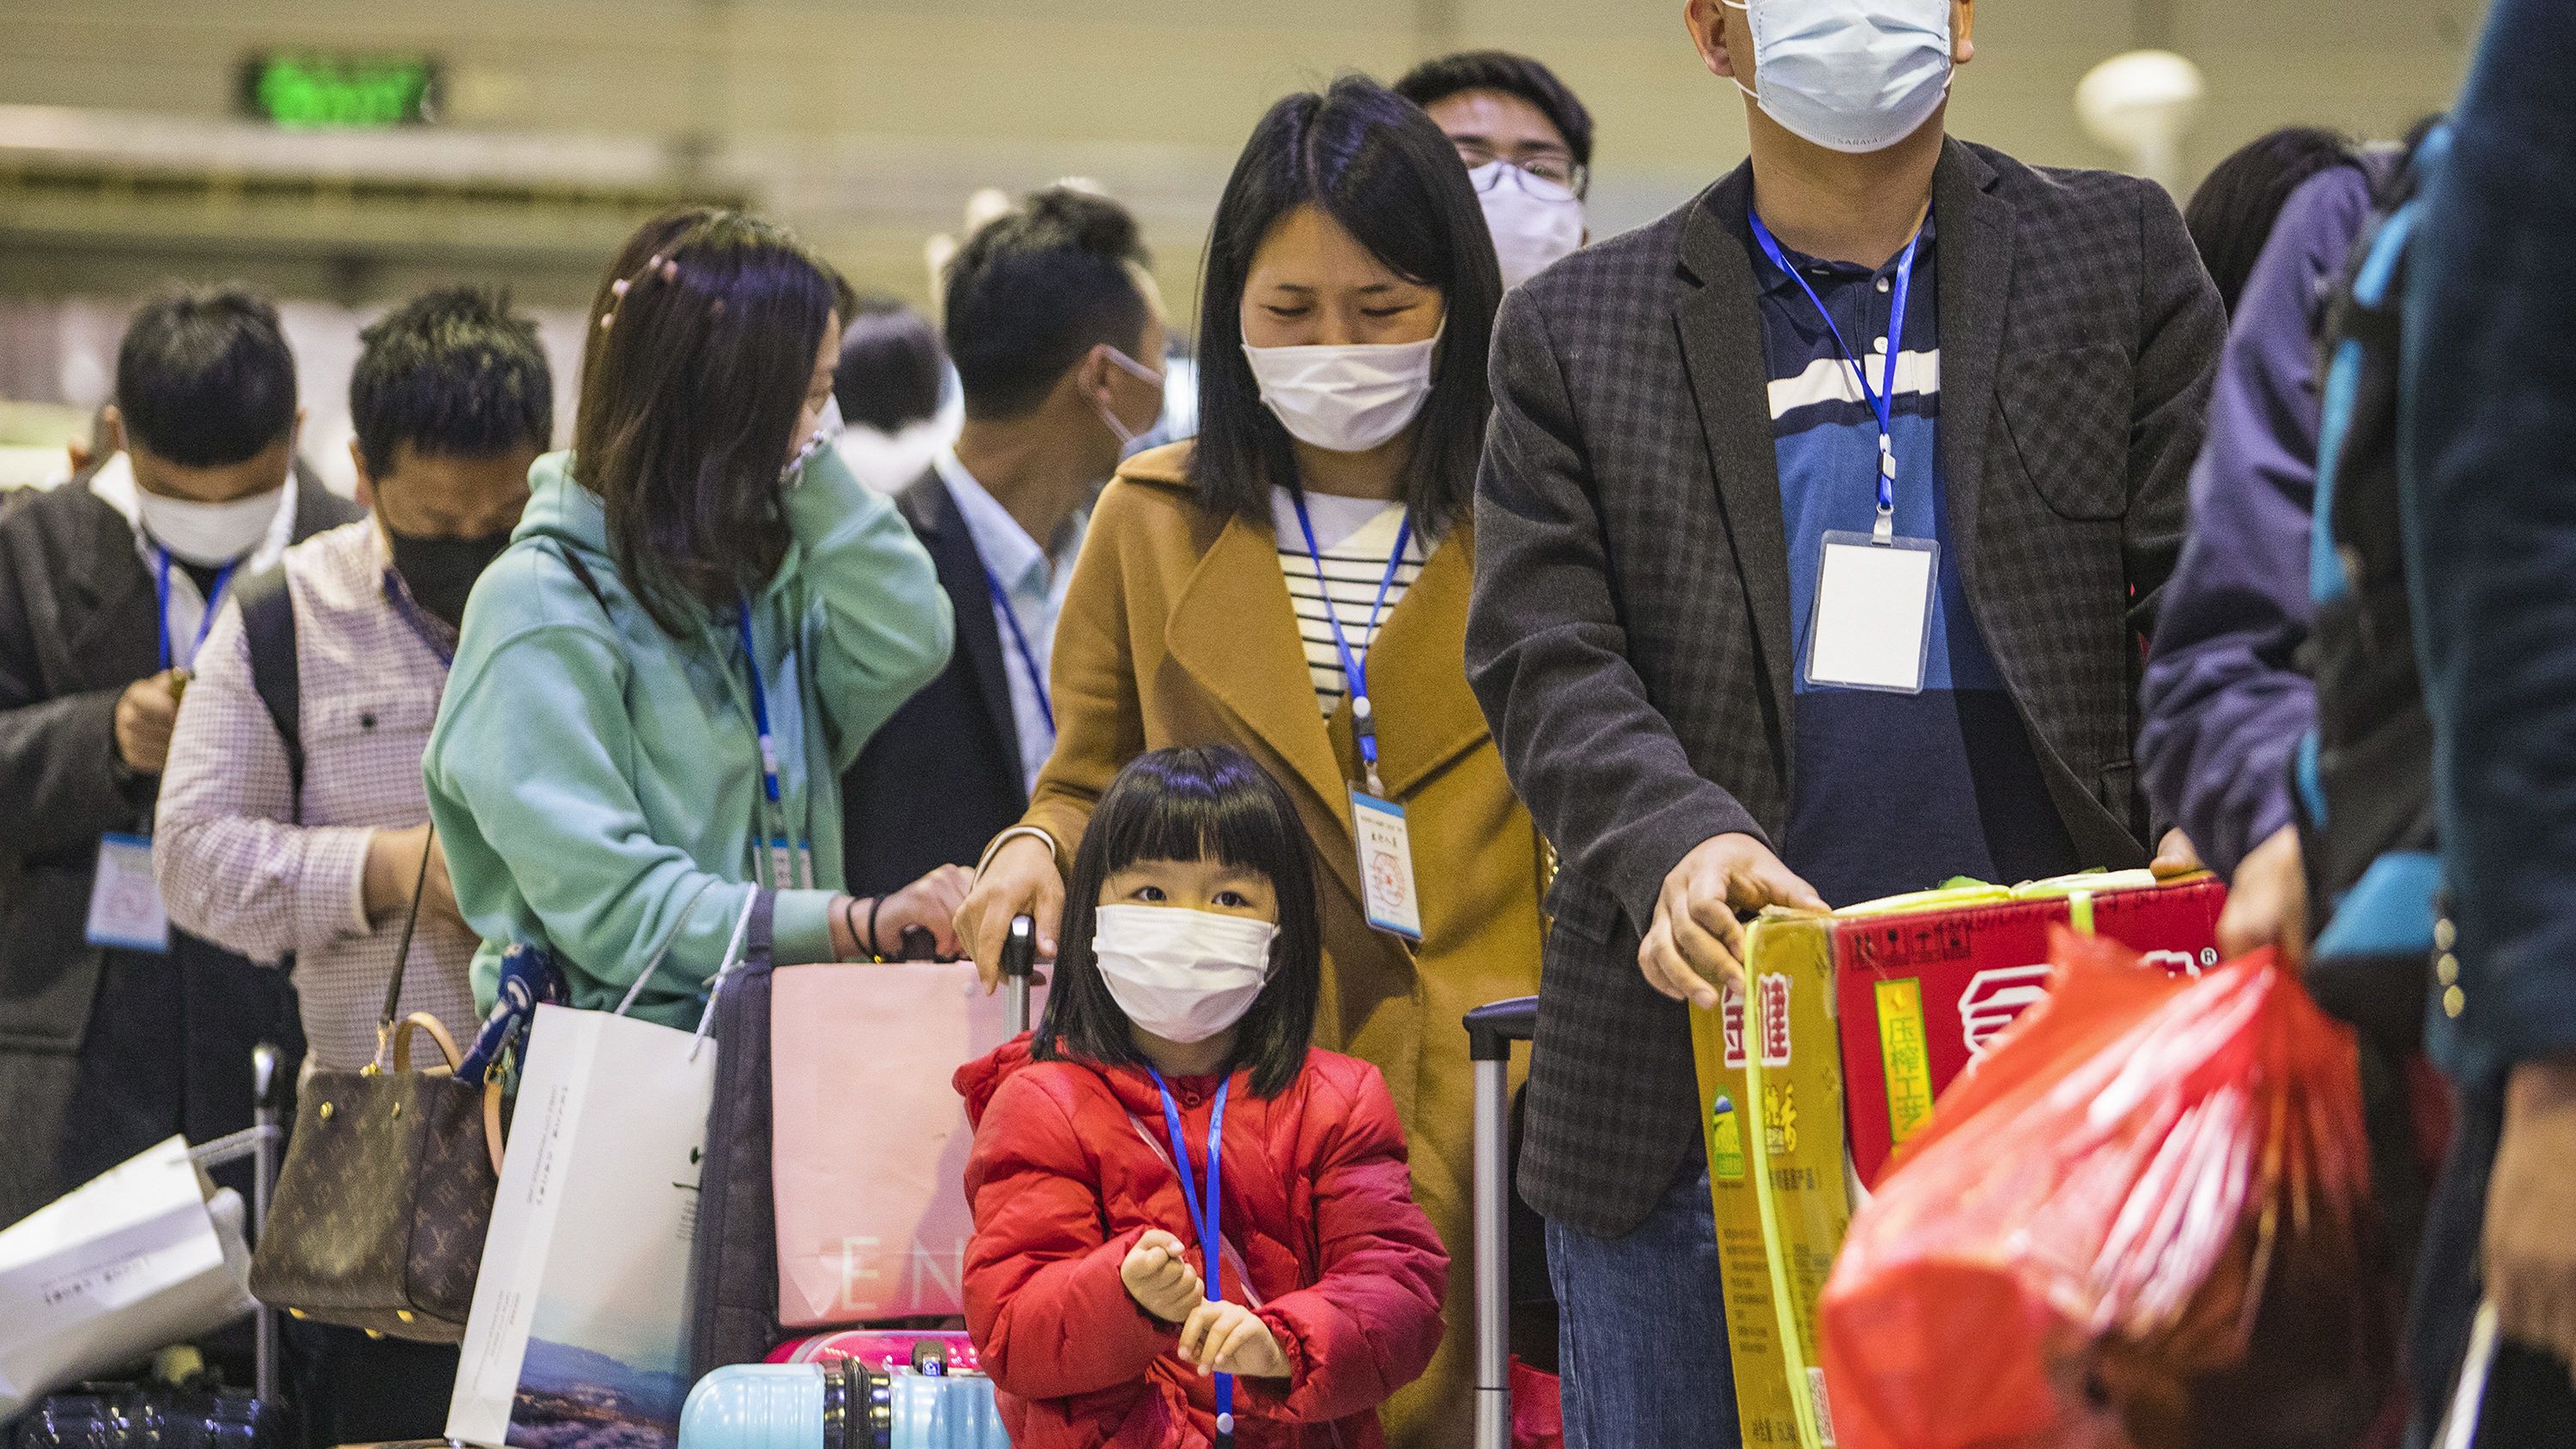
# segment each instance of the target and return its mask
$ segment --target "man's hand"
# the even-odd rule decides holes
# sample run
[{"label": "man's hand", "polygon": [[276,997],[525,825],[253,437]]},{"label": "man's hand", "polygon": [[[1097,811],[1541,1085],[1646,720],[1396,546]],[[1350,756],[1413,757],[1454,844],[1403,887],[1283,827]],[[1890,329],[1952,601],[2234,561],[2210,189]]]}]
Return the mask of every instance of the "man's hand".
[{"label": "man's hand", "polygon": [[[472,933],[456,901],[442,850],[432,838],[432,828],[427,822],[402,830],[378,830],[370,841],[362,873],[362,904],[368,920],[377,926],[398,923],[409,909],[415,882],[419,882],[422,922],[444,921],[460,932]],[[429,858],[426,876],[422,870],[424,853]]]},{"label": "man's hand", "polygon": [[1204,1300],[1204,1285],[1198,1273],[1187,1263],[1183,1246],[1173,1234],[1156,1228],[1145,1233],[1121,1262],[1120,1279],[1132,1298],[1150,1314],[1163,1321],[1178,1324],[1189,1320]]},{"label": "man's hand", "polygon": [[1673,869],[1663,884],[1652,923],[1641,943],[1638,960],[1647,982],[1664,995],[1712,1010],[1721,1004],[1720,983],[1743,987],[1743,930],[1737,915],[1772,905],[1819,911],[1829,909],[1810,885],[1787,869],[1763,842],[1745,834],[1727,834],[1702,842]]},{"label": "man's hand", "polygon": [[2238,868],[2217,927],[2217,941],[2222,955],[2230,960],[2267,946],[2276,947],[2282,965],[2294,970],[2303,966],[2308,943],[2307,886],[2301,842],[2295,826],[2283,826],[2250,852]]},{"label": "man's hand", "polygon": [[1289,1378],[1291,1365],[1267,1325],[1249,1309],[1231,1301],[1202,1302],[1192,1311],[1180,1334],[1179,1352],[1183,1360],[1200,1368],[1203,1375],[1221,1372],[1252,1378]]},{"label": "man's hand", "polygon": [[2160,880],[2192,874],[2207,868],[2197,851],[2196,847],[2183,830],[2177,827],[2166,832],[2150,865],[2151,872]]},{"label": "man's hand", "polygon": [[2484,1237],[2485,1291],[2498,1310],[2501,1330],[2509,1338],[2567,1362],[2576,1362],[2576,1235],[2567,1230],[2576,1217],[2576,1174],[2567,1166],[2576,1160],[2576,1056],[2519,1064],[2508,1079],[2502,1132],[2489,1183]]},{"label": "man's hand", "polygon": [[1000,959],[1012,919],[1023,914],[1034,917],[1037,958],[1054,960],[1066,889],[1052,850],[1045,840],[1025,835],[1009,840],[986,864],[955,914],[955,932],[962,948],[976,963],[983,984],[989,992],[1000,983]]},{"label": "man's hand", "polygon": [[164,769],[178,705],[180,688],[177,670],[165,670],[130,684],[120,697],[114,713],[114,742],[124,764],[137,775],[157,775]]}]

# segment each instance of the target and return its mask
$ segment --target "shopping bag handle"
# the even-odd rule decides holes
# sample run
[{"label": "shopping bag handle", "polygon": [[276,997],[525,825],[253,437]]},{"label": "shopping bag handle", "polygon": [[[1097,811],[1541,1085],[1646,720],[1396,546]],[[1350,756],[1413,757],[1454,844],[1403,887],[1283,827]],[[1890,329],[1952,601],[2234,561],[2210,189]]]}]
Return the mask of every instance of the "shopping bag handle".
[{"label": "shopping bag handle", "polygon": [[2482,1302],[2473,1324],[2469,1346],[2463,1362],[2453,1400],[2432,1442],[2435,1449],[2471,1449],[2476,1439],[2487,1384],[2500,1344],[2499,1314],[2492,1301]]},{"label": "shopping bag handle", "polygon": [[[718,969],[709,982],[706,1003],[691,1043],[689,1060],[695,1060],[711,1029],[720,995],[728,981],[744,962],[746,941],[754,918],[771,899],[769,892],[756,886],[750,893],[738,918]],[[765,916],[762,930],[763,952],[767,953],[769,925]]]},{"label": "shopping bag handle", "polygon": [[[642,991],[687,925],[688,919],[699,901],[717,881],[711,876],[703,880],[689,900],[673,918],[673,924],[612,1013],[619,1016],[627,1015]],[[734,939],[737,944],[741,937],[741,927],[738,923]],[[751,906],[747,903],[743,920],[747,922]],[[756,887],[750,900],[756,902],[758,895]],[[727,961],[732,950],[729,945]]]}]

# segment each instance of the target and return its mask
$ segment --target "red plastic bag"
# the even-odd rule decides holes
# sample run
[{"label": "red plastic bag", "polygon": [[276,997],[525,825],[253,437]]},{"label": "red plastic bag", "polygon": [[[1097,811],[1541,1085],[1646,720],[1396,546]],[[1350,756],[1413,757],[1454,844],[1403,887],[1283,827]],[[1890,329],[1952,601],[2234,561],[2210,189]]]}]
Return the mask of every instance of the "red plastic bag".
[{"label": "red plastic bag", "polygon": [[1951,1087],[1852,1225],[1820,1304],[1822,1359],[1838,1441],[1846,1449],[2058,1449],[2068,1446],[2307,1445],[2352,1449],[2392,1430],[2393,1321],[2362,1268],[2368,1241],[2368,1169],[2354,1043],[2265,952],[2190,980],[2143,968],[2125,947],[2060,931],[2053,940],[2056,986]]}]

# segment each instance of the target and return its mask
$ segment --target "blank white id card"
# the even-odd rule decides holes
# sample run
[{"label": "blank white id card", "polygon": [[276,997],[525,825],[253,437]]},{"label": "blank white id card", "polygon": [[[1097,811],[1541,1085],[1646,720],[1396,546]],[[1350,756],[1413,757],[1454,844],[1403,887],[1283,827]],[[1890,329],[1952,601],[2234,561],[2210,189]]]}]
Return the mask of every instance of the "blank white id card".
[{"label": "blank white id card", "polygon": [[1881,543],[1865,532],[1829,532],[1824,535],[1811,624],[1805,681],[1811,685],[1913,694],[1924,688],[1939,547],[1937,540],[1900,538]]}]

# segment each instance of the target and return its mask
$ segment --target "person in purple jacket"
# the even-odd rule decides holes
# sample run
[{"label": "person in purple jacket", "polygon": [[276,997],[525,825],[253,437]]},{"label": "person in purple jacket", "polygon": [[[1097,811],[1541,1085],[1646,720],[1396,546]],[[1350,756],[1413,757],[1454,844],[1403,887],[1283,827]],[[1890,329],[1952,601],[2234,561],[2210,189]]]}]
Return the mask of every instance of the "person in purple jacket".
[{"label": "person in purple jacket", "polygon": [[2315,325],[2322,302],[2372,211],[2374,187],[2396,156],[2356,150],[2291,190],[2238,298],[2207,414],[2207,439],[2192,476],[2190,529],[2176,571],[2169,581],[2145,673],[2140,768],[2156,814],[2182,828],[2207,864],[2232,880],[2231,899],[2220,924],[2220,945],[2230,956],[2269,944],[2298,955],[2307,945],[2305,876],[2291,804],[2290,763],[2298,742],[2315,720],[2315,687],[2296,660],[2313,622],[2308,570],[2320,411]]}]

